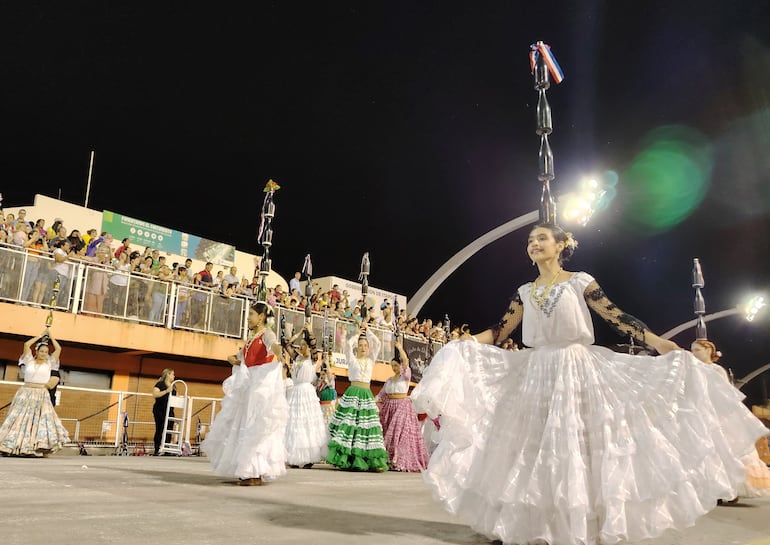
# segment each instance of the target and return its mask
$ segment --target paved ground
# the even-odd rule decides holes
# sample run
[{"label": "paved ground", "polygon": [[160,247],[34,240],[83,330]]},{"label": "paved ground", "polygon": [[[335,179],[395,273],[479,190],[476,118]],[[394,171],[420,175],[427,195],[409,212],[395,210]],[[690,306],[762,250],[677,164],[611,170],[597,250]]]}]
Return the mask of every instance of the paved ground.
[{"label": "paved ground", "polygon": [[[290,470],[285,478],[262,487],[237,487],[211,474],[206,458],[80,456],[57,456],[47,459],[0,458],[0,541],[1,545],[180,544],[208,545],[291,544],[379,545],[486,544],[490,543],[444,512],[434,503],[418,475],[397,473],[367,474],[343,472],[320,466],[312,470]],[[644,542],[644,545],[770,545],[770,499],[746,501],[732,507],[718,507],[691,529]]]}]

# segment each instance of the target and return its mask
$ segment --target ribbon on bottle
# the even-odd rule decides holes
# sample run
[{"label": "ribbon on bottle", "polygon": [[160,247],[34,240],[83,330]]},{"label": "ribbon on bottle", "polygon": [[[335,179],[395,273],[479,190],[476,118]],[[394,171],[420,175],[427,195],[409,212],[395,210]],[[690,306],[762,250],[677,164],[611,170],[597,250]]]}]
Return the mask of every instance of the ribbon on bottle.
[{"label": "ribbon on bottle", "polygon": [[263,192],[267,193],[270,192],[274,192],[280,189],[280,185],[275,182],[274,180],[270,179],[269,179],[265,186]]},{"label": "ribbon on bottle", "polygon": [[309,253],[305,257],[301,272],[303,274],[308,278],[313,276],[313,272],[311,258]]},{"label": "ribbon on bottle", "polygon": [[541,41],[539,41],[534,44],[530,45],[530,67],[533,74],[537,63],[538,57],[542,55],[545,63],[554,81],[558,84],[562,82],[564,78],[563,72],[557,60],[551,51],[550,45],[546,44]]}]

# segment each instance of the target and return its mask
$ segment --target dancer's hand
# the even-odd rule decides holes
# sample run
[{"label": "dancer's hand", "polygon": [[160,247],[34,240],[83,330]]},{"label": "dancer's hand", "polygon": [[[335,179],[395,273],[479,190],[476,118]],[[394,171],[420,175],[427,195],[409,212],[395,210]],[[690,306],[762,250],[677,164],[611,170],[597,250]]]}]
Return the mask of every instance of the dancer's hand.
[{"label": "dancer's hand", "polygon": [[659,354],[663,355],[674,350],[681,350],[681,348],[674,342],[670,340],[664,339],[648,331],[645,334],[645,340],[647,344],[655,349]]}]

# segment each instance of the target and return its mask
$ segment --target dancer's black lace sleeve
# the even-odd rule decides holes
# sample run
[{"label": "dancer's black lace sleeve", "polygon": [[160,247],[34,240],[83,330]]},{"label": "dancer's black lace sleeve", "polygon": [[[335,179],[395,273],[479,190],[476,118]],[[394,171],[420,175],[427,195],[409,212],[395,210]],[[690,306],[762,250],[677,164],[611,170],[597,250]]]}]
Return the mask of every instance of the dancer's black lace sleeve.
[{"label": "dancer's black lace sleeve", "polygon": [[643,322],[631,315],[624,312],[611,301],[608,298],[596,281],[592,281],[584,291],[584,297],[589,307],[610,325],[616,332],[624,337],[631,336],[637,344],[645,345],[645,331],[650,329]]},{"label": "dancer's black lace sleeve", "polygon": [[516,328],[521,323],[523,315],[523,304],[518,291],[517,291],[512,299],[506,312],[496,325],[491,328],[494,345],[498,344],[510,336]]}]

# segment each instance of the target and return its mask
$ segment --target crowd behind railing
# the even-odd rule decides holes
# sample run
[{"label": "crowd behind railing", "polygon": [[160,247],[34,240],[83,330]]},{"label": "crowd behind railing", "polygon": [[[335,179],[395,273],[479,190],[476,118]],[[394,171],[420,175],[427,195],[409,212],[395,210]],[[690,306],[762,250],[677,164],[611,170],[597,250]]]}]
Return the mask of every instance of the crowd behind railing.
[{"label": "crowd behind railing", "polygon": [[[110,233],[90,229],[83,236],[78,229],[69,231],[58,218],[47,228],[45,219],[30,222],[22,208],[16,216],[0,212],[0,300],[174,328],[211,333],[237,338],[244,337],[247,312],[255,297],[259,280],[258,269],[250,279],[239,277],[236,266],[214,273],[214,266],[210,261],[198,272],[194,271],[192,258],[181,263],[169,263],[159,250],[146,247],[141,251],[132,248],[128,238],[116,244]],[[369,307],[362,314],[361,301],[351,300],[349,293],[335,285],[326,292],[314,283],[312,297],[306,297],[300,283],[300,273],[296,273],[289,283],[288,293],[279,285],[268,288],[268,303],[286,316],[290,328],[299,327],[308,305],[312,315],[323,317],[334,334],[319,329],[318,333],[333,336],[333,349],[341,352],[344,336],[366,321],[386,341],[383,346],[391,346],[387,334],[397,323],[399,330],[407,336],[432,346],[442,344],[461,335],[460,326],[448,331],[444,322],[410,316],[404,308],[395,317],[392,303],[386,299],[377,307]],[[379,359],[388,360],[387,354],[382,353]]]}]

